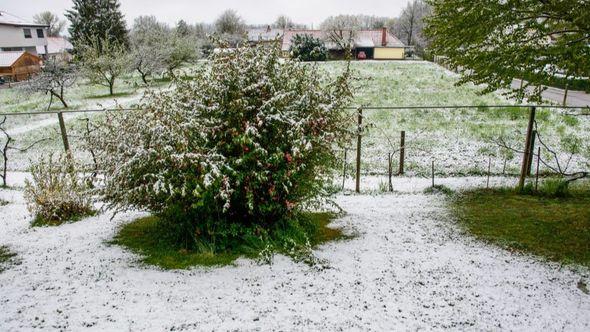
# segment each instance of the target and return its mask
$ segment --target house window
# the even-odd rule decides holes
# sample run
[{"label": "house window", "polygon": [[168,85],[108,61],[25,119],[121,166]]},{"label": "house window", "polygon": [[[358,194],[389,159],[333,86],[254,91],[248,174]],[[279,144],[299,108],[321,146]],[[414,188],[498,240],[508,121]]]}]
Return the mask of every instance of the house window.
[{"label": "house window", "polygon": [[28,39],[32,38],[31,29],[24,29],[24,36],[27,40]]},{"label": "house window", "polygon": [[44,30],[42,29],[37,29],[37,37],[40,38],[44,38]]}]

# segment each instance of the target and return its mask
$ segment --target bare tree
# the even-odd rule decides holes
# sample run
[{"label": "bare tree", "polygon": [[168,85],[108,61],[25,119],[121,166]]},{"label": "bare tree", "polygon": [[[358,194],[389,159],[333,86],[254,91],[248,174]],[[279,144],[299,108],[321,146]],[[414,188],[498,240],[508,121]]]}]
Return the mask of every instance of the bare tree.
[{"label": "bare tree", "polygon": [[25,85],[21,88],[27,92],[41,92],[50,95],[50,100],[47,109],[49,109],[52,105],[54,96],[62,103],[63,107],[68,108],[68,105],[65,99],[65,91],[74,84],[77,77],[77,72],[74,66],[67,62],[53,58],[46,61],[45,65],[39,74],[34,77]]},{"label": "bare tree", "polygon": [[419,48],[425,48],[425,40],[422,32],[424,28],[424,18],[430,14],[430,6],[422,0],[411,0],[403,10],[399,18],[395,22],[393,26],[394,32],[396,36],[402,39],[407,46],[416,46]]},{"label": "bare tree", "polygon": [[273,27],[280,29],[290,29],[294,27],[295,26],[292,20],[288,16],[284,15],[280,15],[273,24]]},{"label": "bare tree", "polygon": [[38,14],[34,15],[33,19],[35,23],[49,26],[48,27],[48,37],[55,37],[60,36],[66,24],[65,20],[61,20],[58,16],[48,11],[45,11]]},{"label": "bare tree", "polygon": [[321,28],[325,33],[328,40],[336,45],[340,49],[344,50],[347,56],[351,55],[354,48],[354,41],[358,31],[360,28],[360,22],[358,17],[353,15],[341,15],[330,17],[322,23]]},{"label": "bare tree", "polygon": [[5,188],[7,187],[8,166],[9,158],[9,152],[12,150],[23,152],[27,151],[36,145],[44,141],[48,141],[48,138],[41,139],[34,142],[28,146],[23,148],[14,147],[13,144],[15,140],[5,128],[4,128],[7,118],[5,115],[0,122],[0,131],[3,135],[5,139],[3,143],[0,147],[0,154],[2,158],[2,171],[0,174],[0,179],[3,181],[0,187]]},{"label": "bare tree", "polygon": [[[585,178],[590,177],[590,171],[571,171],[572,163],[576,156],[581,156],[581,148],[580,139],[574,140],[574,142],[568,142],[568,139],[562,139],[562,145],[567,149],[566,154],[560,155],[556,150],[556,149],[548,144],[540,133],[536,120],[535,122],[535,128],[537,133],[536,137],[538,142],[546,153],[546,157],[537,154],[533,151],[533,155],[539,159],[539,163],[541,164],[552,172],[562,177],[567,178],[566,183],[570,183]],[[517,148],[509,144],[502,136],[495,139],[491,139],[491,141],[503,149],[520,154],[524,154],[526,152]],[[590,162],[586,162],[586,167],[590,166]]]},{"label": "bare tree", "polygon": [[3,168],[2,173],[0,176],[2,180],[2,186],[3,188],[7,187],[7,174],[8,156],[8,152],[13,141],[13,139],[8,132],[4,129],[4,125],[6,122],[7,118],[3,117],[2,121],[0,121],[0,130],[5,137],[5,141],[2,147],[1,154],[2,154]]},{"label": "bare tree", "polygon": [[305,29],[306,27],[304,24],[300,24],[293,22],[291,18],[285,15],[280,15],[275,21],[272,26],[275,28],[286,30],[289,29]]},{"label": "bare tree", "polygon": [[236,35],[242,34],[245,32],[246,26],[242,18],[238,15],[236,11],[230,9],[221,14],[215,22],[215,26],[217,33],[221,34]]}]

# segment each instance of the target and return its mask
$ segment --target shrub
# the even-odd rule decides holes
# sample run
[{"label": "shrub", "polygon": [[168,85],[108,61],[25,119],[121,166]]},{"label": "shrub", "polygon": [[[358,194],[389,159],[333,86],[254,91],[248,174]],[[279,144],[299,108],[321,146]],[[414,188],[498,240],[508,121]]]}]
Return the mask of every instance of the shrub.
[{"label": "shrub", "polygon": [[427,188],[424,191],[425,194],[441,194],[449,196],[453,194],[453,190],[443,185],[435,185],[435,186]]},{"label": "shrub", "polygon": [[336,152],[346,139],[345,114],[340,110],[351,98],[347,73],[333,81],[318,73],[316,68],[280,58],[280,50],[276,47],[245,47],[213,54],[207,66],[201,66],[192,80],[180,79],[175,81],[176,89],[148,95],[140,113],[111,113],[90,137],[90,145],[95,148],[98,164],[104,175],[104,183],[100,187],[100,194],[110,207],[122,210],[136,208],[150,211],[166,223],[170,235],[189,249],[205,248],[214,252],[227,251],[241,245],[247,238],[264,238],[278,229],[294,228],[301,207],[323,193],[330,180],[330,176],[337,165]]},{"label": "shrub", "polygon": [[298,60],[303,61],[326,61],[328,54],[327,48],[325,47],[324,42],[319,39],[309,35],[305,34],[300,35],[298,34],[292,38],[292,44],[290,49],[291,57]]},{"label": "shrub", "polygon": [[91,199],[88,193],[88,187],[84,177],[77,172],[78,165],[72,158],[63,155],[57,158],[51,156],[41,159],[31,167],[30,171],[32,176],[32,181],[26,180],[24,196],[27,203],[28,210],[35,216],[35,225],[54,225],[92,215],[94,212]]},{"label": "shrub", "polygon": [[4,272],[8,267],[8,265],[11,265],[11,263],[15,263],[16,259],[16,254],[14,253],[8,248],[4,246],[0,246],[0,273]]},{"label": "shrub", "polygon": [[555,179],[547,179],[540,183],[540,184],[536,191],[533,183],[528,183],[523,189],[522,194],[529,195],[533,195],[546,197],[553,198],[564,198],[570,196],[570,182],[560,178]]}]

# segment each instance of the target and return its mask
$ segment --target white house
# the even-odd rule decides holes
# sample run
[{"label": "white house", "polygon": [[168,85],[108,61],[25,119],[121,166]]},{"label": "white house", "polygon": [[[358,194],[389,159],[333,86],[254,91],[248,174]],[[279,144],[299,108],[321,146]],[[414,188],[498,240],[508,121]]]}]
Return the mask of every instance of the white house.
[{"label": "white house", "polygon": [[27,22],[20,18],[3,11],[0,11],[0,52],[6,52],[25,51],[35,55],[48,53],[47,47],[48,43],[47,38],[47,30],[48,26]]},{"label": "white house", "polygon": [[62,37],[47,37],[47,53],[43,50],[38,50],[38,53],[43,56],[47,59],[57,59],[65,61],[70,61],[72,58],[73,46],[66,38]]}]

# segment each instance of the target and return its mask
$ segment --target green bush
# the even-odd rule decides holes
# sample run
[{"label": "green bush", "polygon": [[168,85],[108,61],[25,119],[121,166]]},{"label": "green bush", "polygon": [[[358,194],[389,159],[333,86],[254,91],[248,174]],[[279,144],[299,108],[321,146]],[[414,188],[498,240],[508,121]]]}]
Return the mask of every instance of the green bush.
[{"label": "green bush", "polygon": [[299,214],[304,205],[326,192],[334,168],[338,166],[337,153],[347,139],[346,119],[342,109],[351,99],[347,73],[332,81],[313,68],[294,61],[281,59],[279,47],[247,47],[213,54],[208,64],[200,68],[192,80],[177,79],[174,90],[149,95],[140,113],[111,113],[92,135],[89,144],[94,147],[104,181],[100,189],[101,197],[115,209],[136,208],[151,211],[165,223],[170,235],[187,249],[220,252],[230,251],[251,238],[264,238],[277,229],[296,229],[293,224],[301,221]]},{"label": "green bush", "polygon": [[64,155],[57,158],[50,156],[46,158],[42,158],[36,163],[31,166],[30,170],[32,177],[32,181],[26,179],[24,195],[28,209],[35,217],[34,225],[56,225],[68,221],[76,220],[94,213],[92,202],[89,192],[88,184],[83,175],[78,173],[78,164],[70,157]]},{"label": "green bush", "polygon": [[326,46],[325,48],[324,42],[319,39],[307,34],[297,34],[292,38],[290,52],[292,58],[302,61],[326,61],[328,56],[328,52]]},{"label": "green bush", "polygon": [[546,179],[541,182],[536,190],[533,183],[528,183],[523,189],[522,194],[529,195],[533,195],[546,197],[553,198],[562,198],[570,196],[570,183],[563,179]]},{"label": "green bush", "polygon": [[0,273],[1,273],[9,266],[7,265],[11,265],[10,263],[15,261],[16,259],[16,254],[14,253],[8,248],[4,246],[0,246]]}]

